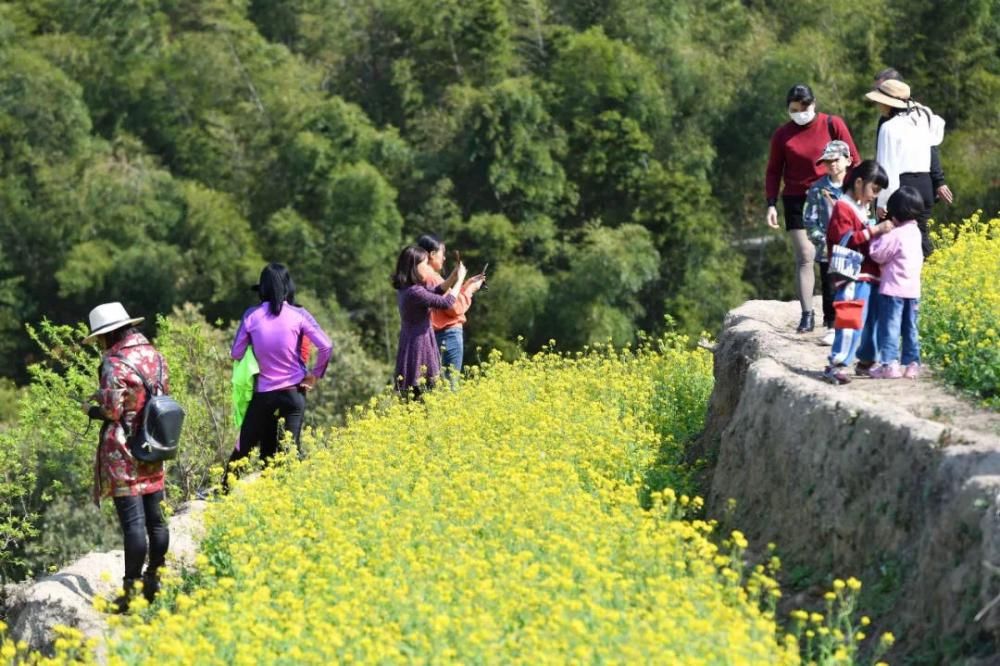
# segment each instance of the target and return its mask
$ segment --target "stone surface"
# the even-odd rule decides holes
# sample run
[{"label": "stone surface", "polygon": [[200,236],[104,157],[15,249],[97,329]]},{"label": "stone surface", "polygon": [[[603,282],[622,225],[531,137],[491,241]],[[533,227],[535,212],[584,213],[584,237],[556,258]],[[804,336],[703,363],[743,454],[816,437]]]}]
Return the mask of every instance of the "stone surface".
[{"label": "stone surface", "polygon": [[974,616],[1000,593],[1000,414],[981,409],[927,375],[916,381],[857,379],[847,386],[828,385],[820,378],[828,348],[821,346],[822,331],[804,335],[794,333],[799,317],[797,304],[754,300],[731,312],[715,348],[715,385],[701,446],[713,464],[707,501],[709,515],[726,516],[728,499],[737,500],[730,519],[757,544],[775,541],[786,563],[813,571],[858,576],[870,585],[881,584],[886,611],[878,624],[902,638],[899,653],[946,638],[968,645],[1000,638],[1000,602],[976,621]]},{"label": "stone surface", "polygon": [[[123,551],[117,550],[106,553],[89,553],[57,572],[39,579],[31,584],[16,587],[8,598],[6,615],[11,635],[17,640],[25,640],[32,649],[49,652],[55,638],[53,630],[57,624],[80,628],[87,637],[103,638],[106,626],[105,616],[93,609],[93,599],[98,594],[110,599],[121,584],[124,568]],[[205,502],[195,501],[187,504],[169,519],[171,545],[168,554],[168,566],[177,567],[179,563],[193,561],[201,528],[201,516]]]}]

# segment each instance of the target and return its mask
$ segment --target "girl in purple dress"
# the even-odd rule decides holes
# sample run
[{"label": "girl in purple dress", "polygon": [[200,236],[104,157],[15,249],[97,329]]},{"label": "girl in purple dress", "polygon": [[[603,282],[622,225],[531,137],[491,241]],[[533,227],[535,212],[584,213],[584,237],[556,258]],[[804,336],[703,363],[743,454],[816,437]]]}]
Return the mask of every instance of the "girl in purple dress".
[{"label": "girl in purple dress", "polygon": [[397,292],[397,301],[401,319],[401,326],[395,372],[396,390],[403,394],[412,391],[416,396],[433,385],[440,373],[440,359],[430,318],[430,310],[435,309],[447,309],[452,307],[466,277],[466,267],[460,262],[452,278],[432,290],[425,286],[425,275],[429,270],[428,253],[418,246],[408,246],[398,257],[396,268],[391,281]]}]

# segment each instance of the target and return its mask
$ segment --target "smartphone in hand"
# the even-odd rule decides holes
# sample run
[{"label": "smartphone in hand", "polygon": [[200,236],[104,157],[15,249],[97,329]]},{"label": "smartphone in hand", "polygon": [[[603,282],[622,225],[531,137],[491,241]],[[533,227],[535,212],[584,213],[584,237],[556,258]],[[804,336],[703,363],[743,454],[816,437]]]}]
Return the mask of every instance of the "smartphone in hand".
[{"label": "smartphone in hand", "polygon": [[487,270],[489,266],[489,262],[486,262],[480,274],[483,280],[479,290],[484,291],[488,291],[488,286],[485,280]]}]

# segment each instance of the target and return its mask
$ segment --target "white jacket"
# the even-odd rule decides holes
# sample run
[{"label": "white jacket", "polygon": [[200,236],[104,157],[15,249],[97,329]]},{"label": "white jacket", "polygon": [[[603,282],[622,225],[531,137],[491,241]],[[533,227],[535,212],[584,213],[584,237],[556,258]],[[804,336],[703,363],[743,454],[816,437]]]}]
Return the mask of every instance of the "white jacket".
[{"label": "white jacket", "polygon": [[903,173],[927,173],[930,169],[930,148],[941,143],[944,136],[945,121],[926,107],[916,104],[909,112],[901,113],[884,122],[879,130],[876,153],[876,159],[887,172],[889,182],[888,187],[882,190],[877,199],[877,207],[885,208],[889,196],[899,188],[899,176]]}]

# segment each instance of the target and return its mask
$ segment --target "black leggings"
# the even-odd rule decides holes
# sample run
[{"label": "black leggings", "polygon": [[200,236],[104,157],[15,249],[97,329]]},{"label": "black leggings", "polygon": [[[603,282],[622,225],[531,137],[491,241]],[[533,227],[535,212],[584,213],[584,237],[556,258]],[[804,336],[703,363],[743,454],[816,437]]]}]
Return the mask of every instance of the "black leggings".
[{"label": "black leggings", "polygon": [[908,185],[915,188],[919,191],[924,203],[924,209],[916,218],[921,235],[923,255],[926,259],[933,251],[933,245],[929,236],[928,221],[931,215],[934,202],[934,193],[933,184],[929,173],[902,173],[899,177],[900,187]]},{"label": "black leggings", "polygon": [[161,504],[165,493],[161,490],[151,494],[113,498],[124,540],[125,566],[125,580],[137,580],[142,574],[142,567],[146,560],[148,550],[149,559],[147,574],[153,577],[164,563],[169,544],[169,531],[161,510]]},{"label": "black leggings", "polygon": [[248,407],[240,432],[240,447],[238,451],[234,450],[230,458],[230,462],[245,458],[253,447],[259,445],[261,450],[260,455],[262,460],[270,459],[276,454],[278,443],[278,418],[284,418],[286,430],[292,433],[296,445],[298,445],[305,411],[305,394],[296,388],[254,393]]}]

